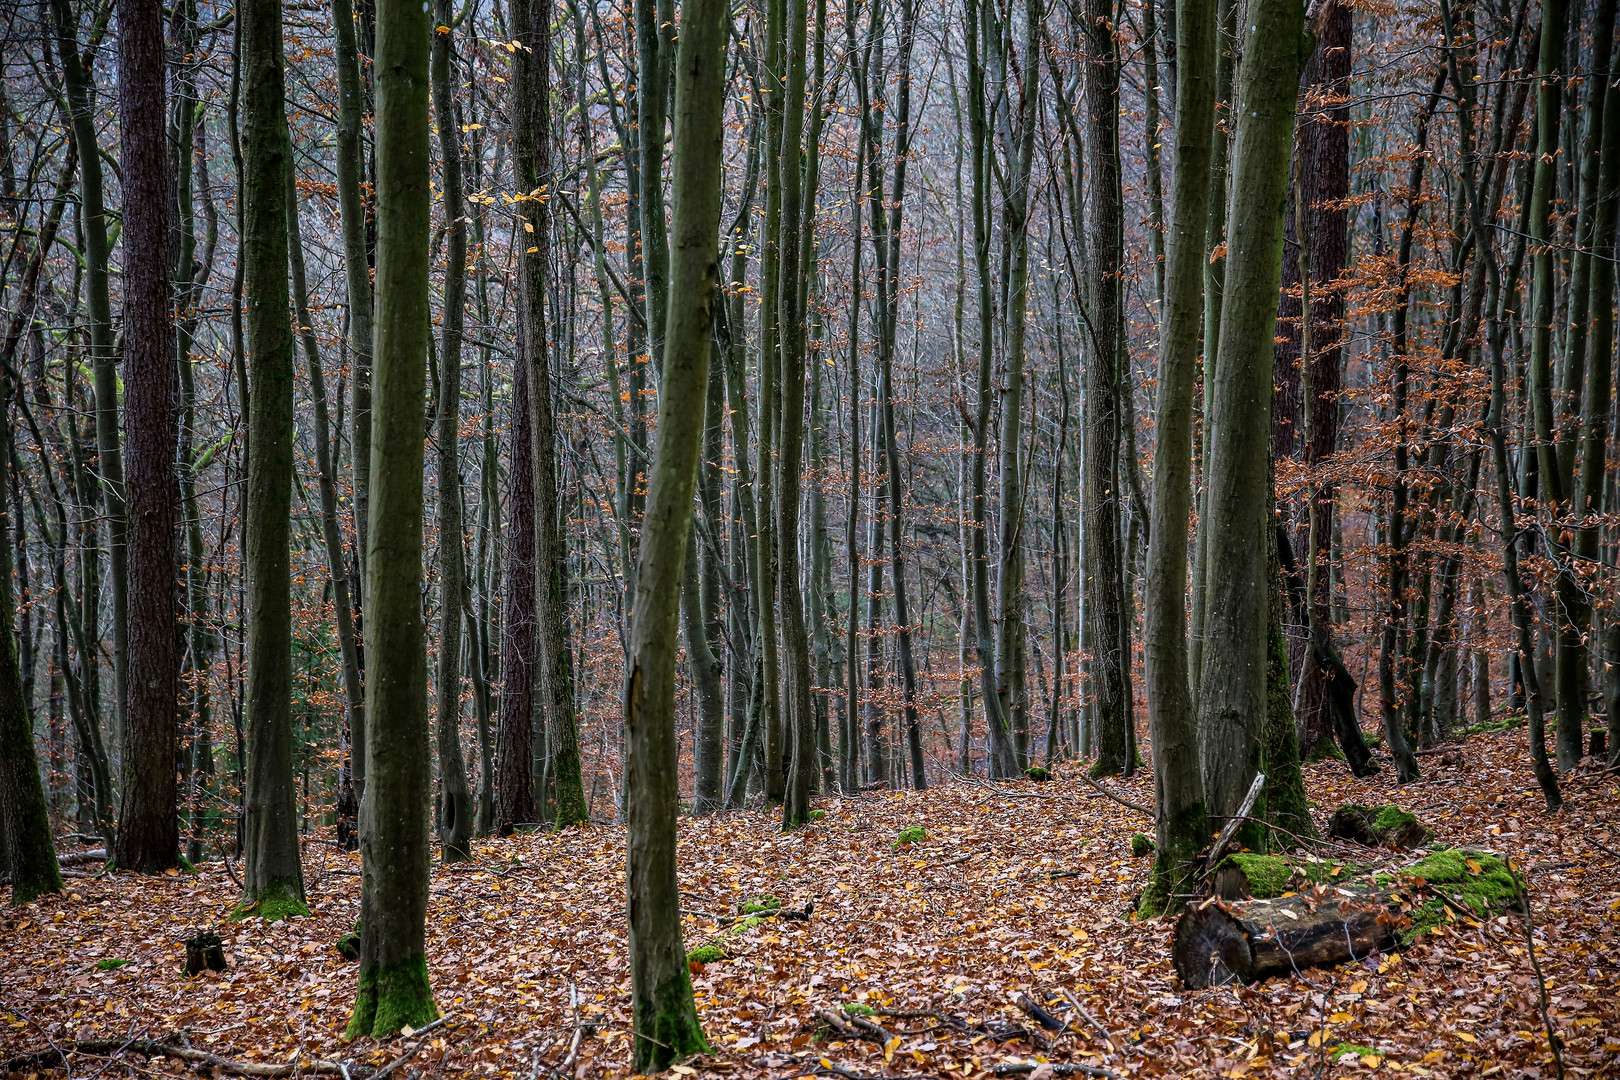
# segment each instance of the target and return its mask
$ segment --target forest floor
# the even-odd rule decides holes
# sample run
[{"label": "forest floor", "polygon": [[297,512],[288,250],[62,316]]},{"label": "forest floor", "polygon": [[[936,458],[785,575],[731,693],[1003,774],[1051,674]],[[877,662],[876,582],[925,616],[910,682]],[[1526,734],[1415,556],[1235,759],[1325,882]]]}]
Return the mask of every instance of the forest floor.
[{"label": "forest floor", "polygon": [[[716,1052],[677,1070],[682,1077],[980,1077],[1030,1074],[1034,1061],[1077,1063],[1122,1076],[1348,1075],[1373,1070],[1421,1076],[1535,1077],[1554,1074],[1522,917],[1458,922],[1424,936],[1406,952],[1249,987],[1184,991],[1171,970],[1171,921],[1126,921],[1150,867],[1129,845],[1151,822],[1073,776],[997,787],[955,780],[930,791],[823,800],[826,817],[795,835],[781,835],[772,817],[754,811],[680,822],[686,947],[722,942],[729,958],[693,968],[699,1015]],[[560,1063],[575,1077],[623,1076],[630,1048],[622,828],[600,826],[476,843],[476,862],[433,872],[427,948],[434,993],[450,1020],[429,1035],[343,1044],[357,968],[333,949],[358,914],[358,859],[315,840],[305,846],[312,917],[277,923],[223,921],[239,895],[221,863],[204,864],[195,876],[71,878],[66,893],[0,914],[0,1059],[74,1039],[189,1038],[190,1045],[239,1062],[390,1062],[420,1042],[420,1051],[395,1074],[549,1077]],[[1509,854],[1529,874],[1536,952],[1571,1076],[1620,1076],[1620,775],[1574,778],[1566,784],[1567,811],[1543,814],[1520,731],[1483,735],[1423,759],[1425,779],[1397,791],[1390,771],[1356,782],[1339,763],[1309,767],[1305,781],[1321,824],[1341,802],[1401,802],[1449,841]],[[181,1075],[184,1062],[124,1055],[71,1055],[74,1077]],[[870,1005],[893,1042],[828,1040],[814,1013],[848,1004]],[[201,929],[217,929],[232,961],[227,973],[184,977],[181,939]],[[737,907],[765,893],[812,914],[808,922],[771,917],[726,936]],[[1060,1035],[1003,1039],[1009,1027],[1037,1027],[1015,1004],[1025,993],[1072,1022]],[[994,1036],[959,1033],[932,1017],[894,1018],[881,1011],[934,1010],[990,1027]],[[1150,774],[1112,786],[1135,802],[1152,803]],[[924,827],[926,840],[897,846],[901,830]]]}]

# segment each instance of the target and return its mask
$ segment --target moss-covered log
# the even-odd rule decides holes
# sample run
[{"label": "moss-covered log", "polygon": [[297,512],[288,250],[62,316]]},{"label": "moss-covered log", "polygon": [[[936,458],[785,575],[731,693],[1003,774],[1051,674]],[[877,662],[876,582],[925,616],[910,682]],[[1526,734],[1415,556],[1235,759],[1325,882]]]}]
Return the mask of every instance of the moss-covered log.
[{"label": "moss-covered log", "polygon": [[1293,870],[1289,862],[1281,856],[1256,854],[1244,852],[1230,855],[1217,867],[1213,880],[1213,890],[1215,895],[1227,900],[1256,898],[1267,899],[1279,897],[1286,891],[1293,876]]},{"label": "moss-covered log", "polygon": [[1328,828],[1331,837],[1369,846],[1386,847],[1402,850],[1410,850],[1427,843],[1434,834],[1411,813],[1393,805],[1369,806],[1358,804],[1346,804],[1335,811]]},{"label": "moss-covered log", "polygon": [[1425,930],[1457,916],[1484,917],[1522,905],[1522,881],[1501,859],[1482,852],[1450,850],[1434,854],[1396,877],[1380,875],[1372,887],[1321,887],[1288,897],[1227,903],[1215,898],[1185,912],[1177,924],[1172,949],[1175,966],[1186,987],[1193,989],[1239,981],[1253,982],[1318,966],[1329,966],[1406,946]]}]

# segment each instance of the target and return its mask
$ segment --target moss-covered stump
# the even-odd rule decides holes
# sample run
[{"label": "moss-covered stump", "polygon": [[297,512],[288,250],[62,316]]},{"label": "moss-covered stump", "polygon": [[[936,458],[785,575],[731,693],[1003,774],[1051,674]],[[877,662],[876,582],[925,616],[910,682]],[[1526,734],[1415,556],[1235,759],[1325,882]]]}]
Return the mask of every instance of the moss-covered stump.
[{"label": "moss-covered stump", "polygon": [[1255,898],[1268,899],[1279,897],[1287,890],[1293,877],[1293,868],[1287,860],[1281,856],[1243,852],[1230,855],[1217,867],[1213,880],[1213,892],[1222,899],[1231,900]]},{"label": "moss-covered stump", "polygon": [[1427,843],[1434,834],[1411,813],[1393,805],[1371,806],[1356,804],[1346,804],[1335,811],[1329,827],[1329,836],[1368,846],[1393,848],[1399,850],[1410,850]]},{"label": "moss-covered stump", "polygon": [[339,937],[336,941],[334,946],[337,952],[346,960],[354,961],[359,959],[360,951],[360,936],[358,932],[352,932]]},{"label": "moss-covered stump", "polygon": [[1037,782],[1048,782],[1055,778],[1052,773],[1048,768],[1037,766],[1025,769],[1024,774],[1027,779]]},{"label": "moss-covered stump", "polygon": [[1132,836],[1130,844],[1131,854],[1135,857],[1141,858],[1152,854],[1156,849],[1156,844],[1153,839],[1142,833],[1137,833]]},{"label": "moss-covered stump", "polygon": [[[1193,989],[1296,973],[1308,967],[1330,966],[1405,947],[1430,928],[1460,918],[1483,918],[1522,907],[1523,880],[1498,857],[1485,852],[1451,849],[1434,854],[1397,875],[1378,875],[1371,886],[1318,885],[1286,897],[1225,902],[1217,897],[1186,910],[1177,923],[1172,948],[1174,964],[1186,987]],[[1264,863],[1250,863],[1261,878],[1276,869]]]},{"label": "moss-covered stump", "polygon": [[185,940],[186,954],[185,971],[188,976],[195,975],[204,970],[223,971],[227,970],[227,962],[223,950],[223,942],[218,934],[211,932],[203,932]]}]

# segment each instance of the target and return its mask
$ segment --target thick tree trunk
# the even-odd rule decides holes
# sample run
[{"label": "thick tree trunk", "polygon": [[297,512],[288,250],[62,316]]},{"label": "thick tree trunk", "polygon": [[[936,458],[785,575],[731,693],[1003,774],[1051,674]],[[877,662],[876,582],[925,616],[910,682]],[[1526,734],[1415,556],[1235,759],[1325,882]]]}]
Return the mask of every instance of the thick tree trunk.
[{"label": "thick tree trunk", "polygon": [[361,814],[362,878],[360,972],[348,1037],[386,1038],[405,1026],[419,1027],[437,1017],[425,961],[425,922],[432,855],[427,797],[432,781],[428,736],[425,630],[422,612],[424,362],[430,342],[429,303],[430,148],[429,131],[429,10],[414,0],[379,0],[377,7],[377,306],[366,598],[371,661],[368,667],[368,788]]},{"label": "thick tree trunk", "polygon": [[178,482],[175,467],[178,430],[170,276],[170,196],[167,165],[163,12],[157,0],[123,0],[118,4],[124,265],[124,374],[127,445],[127,505],[132,525],[128,539],[134,573],[128,583],[127,666],[139,674],[135,684],[127,688],[122,773],[123,799],[112,860],[123,869],[152,873],[176,866],[179,853],[176,771],[176,715],[178,698],[177,601]]},{"label": "thick tree trunk", "polygon": [[[1208,517],[1205,526],[1205,641],[1196,707],[1206,803],[1212,815],[1234,814],[1264,758],[1267,677],[1268,599],[1274,580],[1267,574],[1269,489],[1268,478],[1273,340],[1280,272],[1282,217],[1301,51],[1302,7],[1298,0],[1256,0],[1243,33],[1243,64],[1236,99],[1225,294],[1207,430]],[[1253,848],[1263,842],[1251,827],[1244,839]]]},{"label": "thick tree trunk", "polygon": [[677,770],[674,719],[675,626],[700,453],[713,311],[719,300],[718,237],[726,6],[718,0],[687,0],[683,13],[676,77],[672,274],[655,455],[640,547],[629,666],[623,700],[626,735],[627,882],[633,1023],[632,1068],[637,1072],[654,1072],[709,1047],[698,1023],[681,935],[676,860]]},{"label": "thick tree trunk", "polygon": [[293,758],[290,563],[290,520],[294,459],[293,373],[294,345],[287,286],[290,147],[285,111],[285,78],[281,8],[274,0],[256,0],[242,8],[243,124],[243,241],[244,283],[249,297],[246,339],[250,365],[249,457],[245,517],[247,644],[244,726],[247,745],[244,840],[244,897],[239,913],[273,918],[306,913],[299,851]]}]

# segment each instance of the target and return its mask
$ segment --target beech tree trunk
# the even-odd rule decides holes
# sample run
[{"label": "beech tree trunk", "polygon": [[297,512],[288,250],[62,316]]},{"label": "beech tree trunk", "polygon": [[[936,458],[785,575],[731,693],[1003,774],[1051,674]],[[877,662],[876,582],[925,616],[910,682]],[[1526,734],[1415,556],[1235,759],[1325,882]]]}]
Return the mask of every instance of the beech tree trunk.
[{"label": "beech tree trunk", "polygon": [[[1206,801],[1213,816],[1234,814],[1256,773],[1263,770],[1267,679],[1268,601],[1274,581],[1267,572],[1269,488],[1268,484],[1273,340],[1280,272],[1282,217],[1299,70],[1303,10],[1299,0],[1255,0],[1243,31],[1243,61],[1236,99],[1225,294],[1206,436],[1208,511],[1205,521],[1205,637],[1196,708]],[[1262,838],[1250,827],[1240,834],[1249,846],[1260,850]]]},{"label": "beech tree trunk", "polygon": [[719,302],[718,237],[726,6],[719,0],[686,0],[677,59],[671,281],[657,437],[638,562],[630,658],[623,699],[626,736],[627,886],[633,1022],[632,1069],[653,1073],[708,1047],[697,1018],[680,928],[680,902],[676,872],[677,767],[674,722],[674,680],[677,613],[697,479],[714,308]]},{"label": "beech tree trunk", "polygon": [[508,544],[501,607],[503,619],[500,648],[501,688],[496,752],[495,813],[496,829],[502,835],[510,834],[513,824],[538,822],[534,792],[532,726],[535,703],[534,548],[534,513],[527,377],[524,364],[514,365],[510,414],[510,468],[508,474]]},{"label": "beech tree trunk", "polygon": [[432,856],[427,798],[432,781],[428,736],[425,630],[422,611],[424,364],[430,342],[429,301],[430,148],[429,131],[429,10],[416,0],[379,0],[377,7],[377,305],[366,598],[371,659],[368,669],[368,791],[361,810],[362,879],[360,969],[354,1010],[346,1034],[384,1039],[405,1026],[418,1027],[437,1017],[425,961],[425,921]]}]

